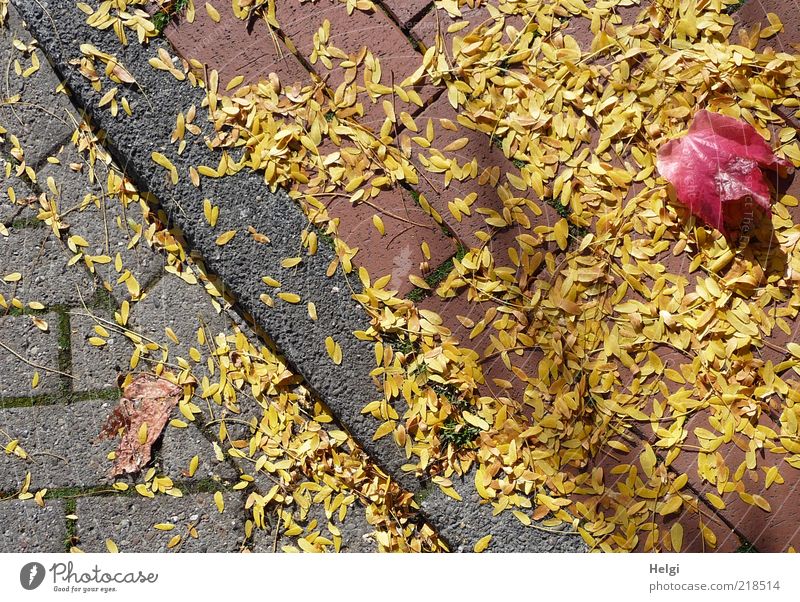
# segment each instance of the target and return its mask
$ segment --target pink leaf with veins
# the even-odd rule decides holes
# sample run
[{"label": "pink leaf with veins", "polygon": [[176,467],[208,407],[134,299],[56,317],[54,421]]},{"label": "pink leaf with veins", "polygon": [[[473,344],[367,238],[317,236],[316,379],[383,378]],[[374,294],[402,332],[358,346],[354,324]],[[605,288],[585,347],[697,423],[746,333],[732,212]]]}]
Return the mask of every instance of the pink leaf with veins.
[{"label": "pink leaf with veins", "polygon": [[748,203],[753,202],[765,212],[770,214],[771,198],[767,180],[760,168],[775,170],[791,167],[791,163],[776,156],[768,144],[750,124],[719,114],[703,110],[696,114],[686,135],[666,143],[658,152],[657,171],[674,186],[679,200],[706,223],[727,235],[739,228],[748,212]]}]

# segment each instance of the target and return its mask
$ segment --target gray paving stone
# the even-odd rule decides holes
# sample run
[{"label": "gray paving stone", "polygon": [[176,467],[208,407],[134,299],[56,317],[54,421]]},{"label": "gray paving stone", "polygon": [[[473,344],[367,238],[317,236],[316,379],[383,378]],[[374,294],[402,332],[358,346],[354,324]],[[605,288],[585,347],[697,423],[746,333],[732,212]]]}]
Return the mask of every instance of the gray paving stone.
[{"label": "gray paving stone", "polygon": [[441,492],[438,486],[432,486],[421,504],[422,511],[429,516],[437,517],[438,534],[450,544],[450,552],[471,552],[478,540],[491,533],[493,537],[487,552],[517,552],[544,553],[587,552],[587,546],[578,534],[563,534],[541,531],[525,527],[508,511],[492,517],[492,506],[482,501],[474,486],[474,471],[463,478],[451,477],[453,487],[462,497],[464,501],[457,501]]},{"label": "gray paving stone", "polygon": [[0,553],[63,553],[66,537],[66,527],[64,502],[60,500],[47,500],[44,508],[40,507],[32,501],[11,501],[0,502]]},{"label": "gray paving stone", "polygon": [[[8,224],[15,219],[30,218],[35,217],[38,211],[38,202],[30,205],[30,201],[35,201],[35,195],[28,182],[24,181],[12,174],[10,178],[5,178],[7,159],[0,154],[0,223]],[[12,203],[9,194],[9,188],[13,189],[16,203]]]},{"label": "gray paving stone", "polygon": [[35,489],[73,486],[88,487],[107,482],[106,472],[112,467],[106,455],[115,448],[115,443],[109,440],[97,441],[103,422],[113,406],[113,401],[88,401],[65,405],[41,406],[0,409],[0,428],[13,439],[19,439],[19,445],[29,454],[29,459],[23,460],[14,455],[0,454],[0,490],[14,490],[29,471],[32,478],[31,489]]},{"label": "gray paving stone", "polygon": [[[341,552],[368,553],[374,553],[378,551],[378,545],[372,534],[376,531],[366,520],[364,507],[357,504],[350,506],[343,522],[339,520],[336,511],[329,522],[325,515],[324,507],[320,504],[313,504],[306,519],[295,521],[306,530],[301,536],[306,536],[313,532],[319,532],[322,537],[333,540],[333,536],[328,529],[328,523],[330,522],[340,530],[342,538]],[[271,526],[267,529],[253,529],[253,552],[283,552],[288,547],[292,547],[298,550],[297,538],[284,535],[283,524],[278,524],[278,540],[275,544],[275,525]],[[309,528],[314,520],[317,524],[310,531]],[[329,550],[334,551],[331,546]]]},{"label": "gray paving stone", "polygon": [[[123,283],[118,283],[119,276],[129,269],[143,288],[163,270],[164,259],[136,235],[146,227],[141,206],[130,202],[126,208],[117,198],[107,198],[103,193],[103,186],[107,180],[109,167],[98,161],[95,166],[94,181],[90,181],[90,170],[87,164],[72,144],[66,144],[55,155],[61,163],[46,163],[37,174],[41,187],[46,189],[48,177],[52,177],[58,191],[58,200],[66,222],[70,227],[69,233],[81,235],[90,245],[85,251],[93,255],[107,255],[113,260],[120,255],[123,270],[118,273],[113,262],[104,264],[95,264],[95,269],[107,288],[118,302],[131,297],[128,287]],[[74,165],[84,165],[80,171],[73,170]]]},{"label": "gray paving stone", "polygon": [[[167,273],[149,290],[145,299],[132,307],[131,312],[130,323],[135,331],[169,348],[169,363],[176,364],[175,357],[182,357],[194,365],[189,356],[190,347],[196,347],[202,356],[201,364],[205,364],[207,349],[197,343],[197,330],[204,326],[212,338],[221,332],[227,332],[230,327],[230,322],[227,316],[217,313],[212,304],[209,295],[201,285],[189,285],[174,275]],[[171,328],[180,344],[177,344],[166,336],[166,328]],[[205,372],[205,368],[197,365],[194,373],[199,379]]]},{"label": "gray paving stone", "polygon": [[[221,515],[216,508],[212,493],[198,493],[176,498],[162,495],[149,499],[137,496],[91,497],[78,499],[76,512],[79,547],[86,552],[106,552],[106,539],[112,539],[121,552],[165,552],[169,541],[176,535],[182,535],[182,543],[172,551],[187,552],[236,552],[240,550],[244,537],[244,522],[241,497],[228,493],[224,494],[225,510]],[[170,531],[156,530],[154,524],[171,523],[176,527]],[[194,524],[199,538],[192,538],[187,533],[187,526]]]},{"label": "gray paving stone", "polygon": [[[195,425],[190,424],[187,428],[178,428],[167,426],[164,432],[159,454],[163,472],[174,480],[178,479],[187,482],[210,478],[227,482],[236,481],[239,473],[227,462],[217,460],[212,444]],[[199,459],[199,466],[194,476],[190,478],[188,474],[189,463],[196,454]]]},{"label": "gray paving stone", "polygon": [[[58,369],[58,314],[49,313],[40,317],[48,323],[48,331],[44,332],[34,325],[31,316],[0,316],[0,341],[29,362],[52,369]],[[55,373],[36,368],[16,357],[5,349],[0,349],[2,372],[0,372],[0,397],[20,397],[56,393],[60,387],[60,377]],[[32,388],[32,379],[37,369],[40,376],[40,381],[36,389]]]},{"label": "gray paving stone", "polygon": [[86,300],[91,298],[95,290],[95,284],[82,265],[67,266],[71,255],[61,241],[55,238],[51,231],[43,228],[28,228],[13,231],[8,237],[0,237],[0,277],[17,271],[23,275],[21,281],[10,283],[0,280],[0,292],[8,299],[15,296],[25,302],[38,301],[48,306],[56,304],[79,306],[81,297]]},{"label": "gray paving stone", "polygon": [[[104,319],[113,323],[113,315],[109,312],[96,309],[85,310],[82,308],[70,310],[71,369],[73,390],[80,392],[116,388],[118,374],[129,370],[133,345],[128,338],[108,325],[97,321],[92,316]],[[111,336],[103,337],[108,342],[100,347],[90,344],[89,339],[100,335],[94,328],[98,325],[105,329]]]},{"label": "gray paving stone", "polygon": [[80,119],[66,94],[56,92],[59,81],[41,50],[36,50],[41,67],[27,79],[15,74],[14,61],[19,60],[23,70],[32,64],[30,56],[12,47],[13,39],[18,39],[27,44],[31,39],[14,6],[9,5],[9,20],[6,27],[0,30],[0,69],[3,74],[9,73],[7,90],[4,84],[1,92],[4,98],[19,94],[21,98],[18,103],[0,105],[0,123],[8,132],[17,136],[24,151],[27,164],[33,166],[43,160],[54,146],[68,137],[74,129],[74,124],[69,115],[79,123]]}]

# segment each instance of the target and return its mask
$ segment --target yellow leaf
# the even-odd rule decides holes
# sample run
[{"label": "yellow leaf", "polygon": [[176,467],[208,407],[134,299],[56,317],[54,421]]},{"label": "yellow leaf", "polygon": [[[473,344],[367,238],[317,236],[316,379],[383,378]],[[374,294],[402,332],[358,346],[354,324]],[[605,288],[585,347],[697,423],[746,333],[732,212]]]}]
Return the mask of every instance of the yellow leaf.
[{"label": "yellow leaf", "polygon": [[233,239],[237,232],[237,230],[229,230],[218,236],[215,242],[218,246],[222,246],[228,243],[232,239]]},{"label": "yellow leaf", "polygon": [[113,540],[111,539],[106,539],[105,543],[106,545],[107,550],[111,553],[118,553],[119,551],[117,546]]},{"label": "yellow leaf", "polygon": [[13,272],[3,277],[3,280],[8,283],[18,282],[22,277],[21,273],[17,272]]},{"label": "yellow leaf", "polygon": [[382,236],[385,234],[385,227],[383,221],[379,215],[373,214],[372,221],[374,226]]},{"label": "yellow leaf", "polygon": [[154,525],[155,530],[165,531],[169,531],[175,529],[175,525],[171,523],[159,523]]},{"label": "yellow leaf", "polygon": [[652,448],[649,444],[645,443],[645,448],[639,457],[642,468],[647,478],[652,477],[657,460],[656,456]]},{"label": "yellow leaf", "polygon": [[224,509],[224,501],[223,496],[221,492],[217,491],[214,495],[214,500],[219,513],[222,513]]},{"label": "yellow leaf", "polygon": [[422,278],[414,274],[409,274],[409,281],[417,287],[426,290],[431,290],[431,286]]},{"label": "yellow leaf", "polygon": [[205,6],[206,11],[211,19],[216,23],[220,22],[221,18],[220,14],[214,6],[209,3],[206,3]]},{"label": "yellow leaf", "polygon": [[761,496],[757,494],[753,494],[752,498],[754,504],[763,510],[767,512],[771,512],[771,507],[769,503],[766,499]]},{"label": "yellow leaf", "polygon": [[492,538],[491,533],[479,539],[475,544],[473,549],[475,553],[481,553],[487,549]]},{"label": "yellow leaf", "polygon": [[482,430],[488,430],[490,426],[485,420],[477,416],[470,413],[471,412],[464,411],[462,415],[465,421],[465,422]]},{"label": "yellow leaf", "polygon": [[383,423],[377,428],[375,433],[373,437],[373,441],[380,439],[388,434],[393,431],[395,425],[393,421],[388,421]]},{"label": "yellow leaf", "polygon": [[302,262],[302,257],[293,257],[291,258],[286,258],[281,261],[281,266],[286,269],[291,268],[296,266]]},{"label": "yellow leaf", "polygon": [[554,235],[557,244],[562,251],[566,251],[568,244],[569,225],[566,219],[562,218],[554,225]]},{"label": "yellow leaf", "polygon": [[325,340],[326,351],[336,365],[340,365],[342,361],[342,351],[340,345],[334,341],[332,337],[328,336]]},{"label": "yellow leaf", "polygon": [[713,507],[717,509],[722,510],[726,508],[726,504],[720,497],[713,493],[707,492],[706,497]]},{"label": "yellow leaf", "polygon": [[683,528],[681,524],[676,522],[670,529],[670,535],[672,546],[674,552],[680,552],[682,547],[683,537]]},{"label": "yellow leaf", "polygon": [[291,303],[297,303],[301,301],[301,297],[295,293],[291,293],[281,292],[277,296],[286,302]]},{"label": "yellow leaf", "polygon": [[446,495],[458,501],[462,501],[462,497],[458,493],[456,490],[451,487],[440,487],[441,491]]},{"label": "yellow leaf", "polygon": [[195,454],[190,461],[189,465],[189,469],[188,471],[189,477],[193,477],[198,469],[199,463],[199,457]]},{"label": "yellow leaf", "polygon": [[147,440],[147,433],[148,431],[146,422],[144,422],[140,425],[137,436],[139,444],[144,445]]}]

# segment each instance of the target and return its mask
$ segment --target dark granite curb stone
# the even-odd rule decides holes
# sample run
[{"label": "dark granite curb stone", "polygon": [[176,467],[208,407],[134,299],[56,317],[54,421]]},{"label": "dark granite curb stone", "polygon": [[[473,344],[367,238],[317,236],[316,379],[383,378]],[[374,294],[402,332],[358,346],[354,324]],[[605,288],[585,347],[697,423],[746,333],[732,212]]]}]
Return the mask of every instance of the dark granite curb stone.
[{"label": "dark granite curb stone", "polygon": [[[368,373],[374,368],[372,344],[356,340],[352,333],[367,328],[364,313],[351,298],[351,285],[339,272],[330,279],[324,274],[335,253],[325,245],[291,271],[280,268],[282,258],[297,255],[301,233],[308,219],[282,190],[272,194],[259,175],[245,172],[219,179],[202,178],[201,188],[195,188],[188,179],[189,165],[217,165],[219,158],[199,137],[189,143],[180,157],[169,141],[176,114],[202,102],[204,92],[176,81],[168,72],[154,70],[147,62],[161,48],[172,54],[168,45],[160,38],[143,47],[134,42],[123,48],[112,31],[99,31],[85,25],[85,16],[70,2],[12,0],[62,79],[66,80],[75,102],[89,113],[96,127],[107,132],[106,147],[141,191],[151,192],[185,234],[189,244],[201,254],[209,269],[216,273],[235,296],[239,304],[270,337],[311,389],[323,400],[375,462],[408,491],[420,492],[421,482],[400,470],[405,456],[389,437],[371,441],[377,424],[371,416],[361,414],[361,409],[379,394]],[[493,518],[488,507],[477,509],[477,499],[454,506],[436,494],[424,505],[423,516],[456,549],[464,550],[484,535],[495,531],[498,551],[570,551],[584,547],[575,535],[553,538],[519,524],[509,513]],[[98,94],[70,61],[81,56],[79,46],[85,42],[116,56],[134,77],[138,85],[123,87],[134,113],[131,117],[121,114],[116,117],[98,105],[103,93],[114,84],[101,75],[103,89]],[[304,302],[293,304],[277,301],[273,309],[260,302],[258,297],[267,290],[260,282],[265,274],[281,279],[283,291],[298,293]],[[154,150],[167,156],[181,174],[177,185],[171,184],[165,170],[151,160]],[[341,345],[345,362],[335,367],[325,352],[325,337],[331,336]],[[206,197],[220,205],[220,218],[213,230],[203,218],[203,201]],[[270,245],[259,244],[245,233],[248,225],[271,238]],[[228,229],[240,232],[225,246],[216,246],[215,238]],[[473,519],[452,542],[455,527],[466,513]],[[315,302],[319,318],[315,323],[307,317],[306,301]]]}]

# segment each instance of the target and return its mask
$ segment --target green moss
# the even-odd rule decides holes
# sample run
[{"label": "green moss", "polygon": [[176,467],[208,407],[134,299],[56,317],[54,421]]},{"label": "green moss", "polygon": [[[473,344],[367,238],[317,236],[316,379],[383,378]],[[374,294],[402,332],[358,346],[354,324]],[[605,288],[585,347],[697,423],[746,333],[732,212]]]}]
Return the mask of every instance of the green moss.
[{"label": "green moss", "polygon": [[169,6],[165,9],[160,10],[153,15],[151,19],[159,34],[162,33],[165,27],[174,19],[189,5],[189,0],[175,0],[171,7]]},{"label": "green moss", "polygon": [[468,250],[460,244],[458,250],[454,256],[448,259],[428,273],[424,278],[425,282],[431,287],[431,291],[418,287],[412,290],[406,297],[416,303],[426,298],[431,295],[433,290],[446,279],[454,267],[453,259],[462,260]]},{"label": "green moss", "polygon": [[725,9],[725,13],[730,15],[734,13],[740,9],[745,5],[748,0],[738,0],[735,4],[729,6]]},{"label": "green moss", "polygon": [[460,423],[453,418],[448,418],[443,424],[439,434],[439,438],[443,446],[453,445],[457,449],[465,448],[473,443],[480,433],[480,429],[474,426]]},{"label": "green moss", "polygon": [[742,539],[740,542],[740,546],[734,551],[737,553],[757,553],[758,551],[753,544],[747,541]]}]

